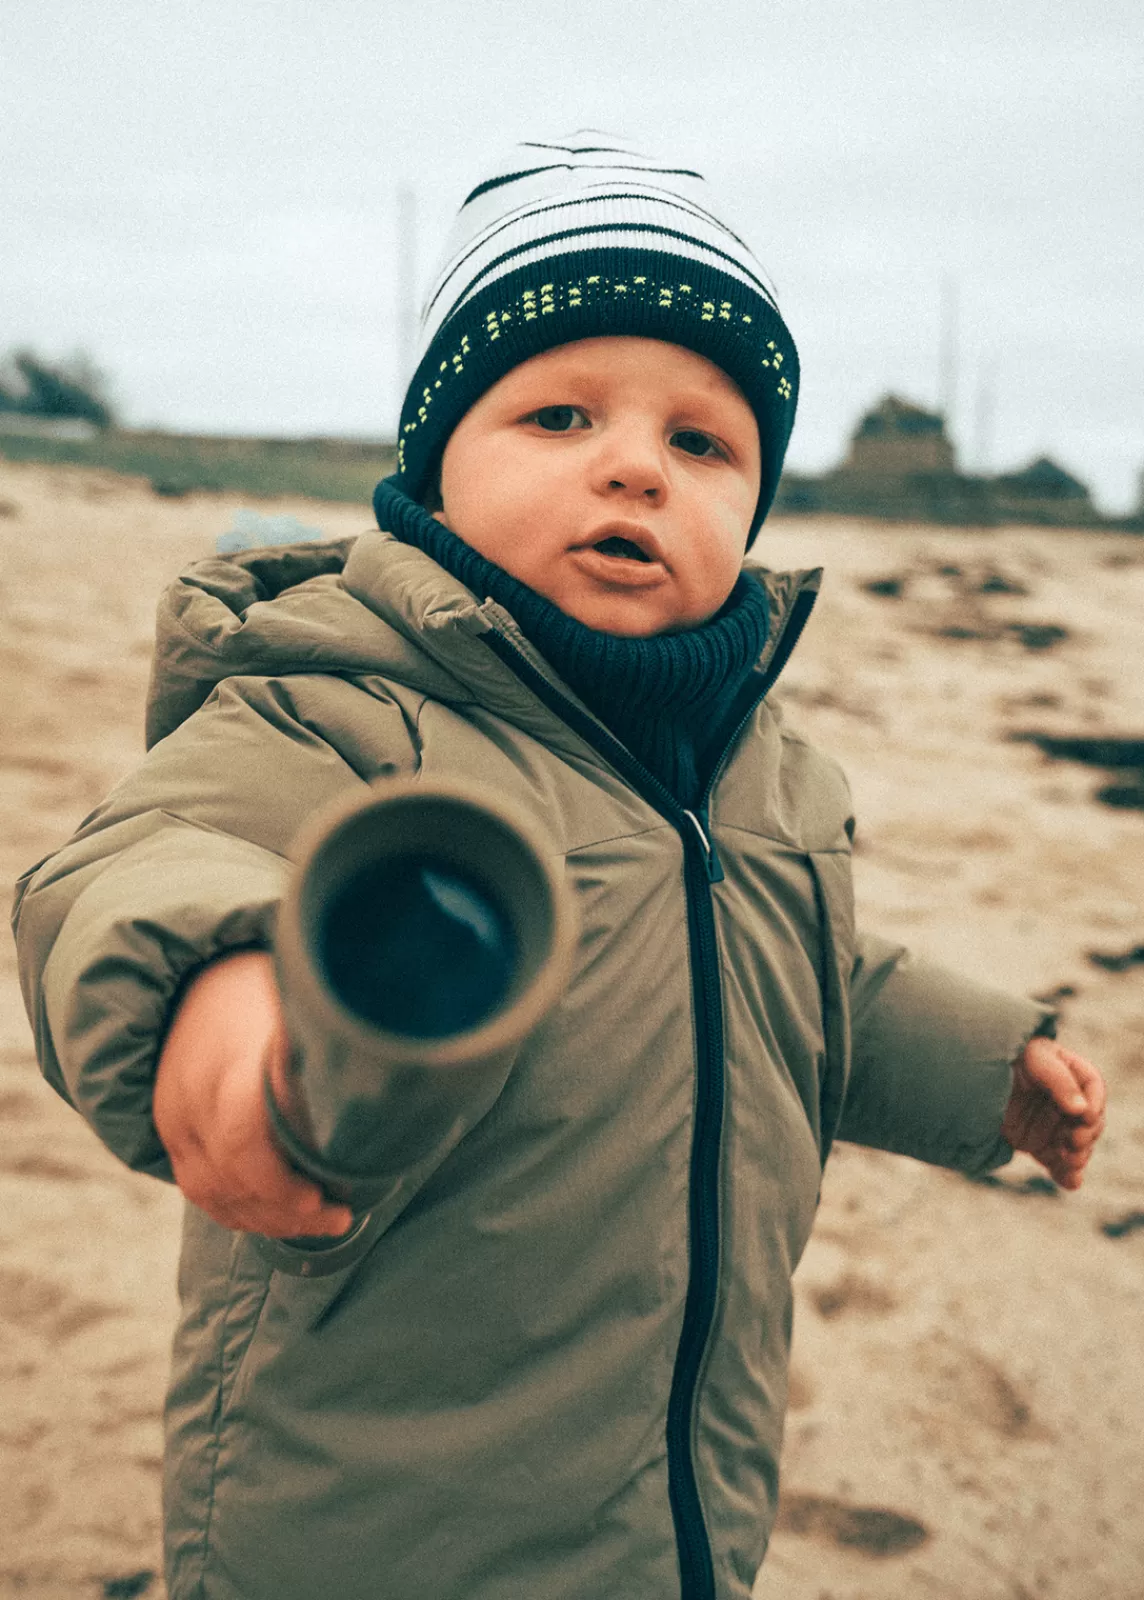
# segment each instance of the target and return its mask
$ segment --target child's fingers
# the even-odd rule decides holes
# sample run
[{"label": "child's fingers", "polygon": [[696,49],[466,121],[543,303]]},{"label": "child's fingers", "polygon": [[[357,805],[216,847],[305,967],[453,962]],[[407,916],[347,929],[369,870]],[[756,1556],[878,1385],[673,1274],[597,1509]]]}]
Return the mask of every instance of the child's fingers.
[{"label": "child's fingers", "polygon": [[330,1200],[316,1184],[280,1163],[257,1189],[250,1215],[259,1218],[256,1231],[280,1238],[308,1234],[335,1234],[345,1232],[351,1224],[352,1214],[348,1207]]},{"label": "child's fingers", "polygon": [[1070,1190],[1079,1188],[1083,1180],[1083,1176],[1092,1154],[1092,1147],[1082,1150],[1059,1148],[1046,1153],[1043,1162],[1058,1185]]},{"label": "child's fingers", "polygon": [[1061,1052],[1085,1100],[1084,1117],[1090,1122],[1103,1121],[1106,1106],[1107,1092],[1103,1078],[1099,1071],[1084,1058],[1063,1048]]},{"label": "child's fingers", "polygon": [[329,1237],[346,1233],[354,1219],[348,1207],[329,1204],[319,1193],[313,1209],[293,1209],[285,1211],[263,1205],[244,1214],[237,1226],[243,1231],[257,1233],[274,1238]]},{"label": "child's fingers", "polygon": [[197,1204],[225,1226],[233,1230],[279,1238],[337,1235],[346,1232],[353,1220],[349,1208],[329,1202],[316,1186],[309,1186],[304,1193],[291,1196],[287,1201],[254,1193],[236,1195],[232,1186],[220,1179],[209,1194],[195,1200]]},{"label": "child's fingers", "polygon": [[216,1164],[202,1148],[185,1151],[174,1172],[180,1189],[192,1203],[222,1225],[233,1230],[283,1237],[344,1233],[353,1221],[349,1208],[329,1201],[317,1186],[286,1167],[282,1172],[258,1159],[249,1159],[242,1169]]},{"label": "child's fingers", "polygon": [[233,1196],[232,1211],[241,1219],[236,1225],[246,1231],[263,1233],[278,1237],[345,1232],[353,1219],[349,1208],[329,1199],[317,1184],[294,1169],[274,1145],[267,1127],[264,1137],[250,1140],[238,1161],[229,1162],[219,1176],[221,1190]]},{"label": "child's fingers", "polygon": [[1095,1121],[1104,1110],[1104,1085],[1100,1074],[1082,1057],[1064,1049],[1054,1041],[1046,1038],[1033,1038],[1023,1053],[1022,1065],[1032,1082],[1048,1094],[1061,1111],[1071,1117],[1078,1117],[1090,1122]]},{"label": "child's fingers", "polygon": [[160,1058],[152,1099],[153,1117],[179,1187],[191,1202],[226,1227],[280,1237],[344,1233],[353,1221],[348,1207],[331,1202],[316,1184],[296,1171],[280,1153],[271,1132],[263,1081],[269,1066],[288,1049],[271,962],[264,952],[247,951],[223,957],[204,968],[190,984],[171,1025]]},{"label": "child's fingers", "polygon": [[[178,1161],[173,1160],[176,1182],[190,1201],[227,1228],[282,1237],[346,1232],[352,1219],[348,1208],[330,1201],[316,1183],[296,1171],[284,1158],[273,1141],[262,1101],[256,1100],[247,1105],[247,1117],[231,1114],[220,1119],[211,1140],[194,1133],[181,1147]],[[227,1109],[233,1114],[241,1102],[233,1102]]]},{"label": "child's fingers", "polygon": [[205,1207],[221,1221],[220,1211],[226,1212],[228,1226],[278,1237],[345,1232],[352,1220],[349,1208],[330,1201],[318,1185],[292,1166],[280,1150],[272,1134],[263,1085],[263,1069],[260,1061],[237,1061],[222,1083],[207,1151],[212,1162],[217,1210]]},{"label": "child's fingers", "polygon": [[1098,1124],[1073,1126],[1064,1131],[1059,1142],[1045,1150],[1041,1159],[1058,1185],[1070,1190],[1078,1189],[1081,1185],[1085,1171],[1094,1151],[1097,1140],[1103,1129],[1103,1116]]},{"label": "child's fingers", "polygon": [[1090,1152],[1103,1132],[1104,1121],[1103,1116],[1095,1123],[1082,1122],[1068,1127],[1066,1135],[1068,1149],[1075,1151]]}]

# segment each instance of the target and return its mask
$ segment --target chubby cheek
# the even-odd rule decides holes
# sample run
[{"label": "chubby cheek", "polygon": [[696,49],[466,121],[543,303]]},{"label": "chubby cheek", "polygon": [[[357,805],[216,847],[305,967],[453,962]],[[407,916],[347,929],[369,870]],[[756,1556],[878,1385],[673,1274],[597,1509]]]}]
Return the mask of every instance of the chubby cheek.
[{"label": "chubby cheek", "polygon": [[694,612],[696,621],[705,620],[719,610],[730,594],[740,574],[746,547],[747,533],[739,518],[728,518],[727,522],[711,531],[707,540],[697,545],[696,559],[687,572],[687,580],[684,586],[689,609]]},{"label": "chubby cheek", "polygon": [[486,491],[476,494],[460,489],[451,491],[445,486],[442,519],[460,538],[488,559],[503,567],[505,553],[511,550],[516,540],[517,507]]},{"label": "chubby cheek", "polygon": [[551,509],[521,507],[518,502],[506,507],[500,519],[484,521],[485,554],[509,574],[541,593],[546,593],[546,582],[559,572],[559,557],[563,553],[565,542],[558,529]]}]

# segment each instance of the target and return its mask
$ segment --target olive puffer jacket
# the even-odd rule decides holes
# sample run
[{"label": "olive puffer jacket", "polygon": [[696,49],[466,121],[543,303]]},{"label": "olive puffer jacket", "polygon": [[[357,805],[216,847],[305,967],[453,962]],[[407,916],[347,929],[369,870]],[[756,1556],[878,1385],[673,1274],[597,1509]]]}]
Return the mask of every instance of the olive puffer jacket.
[{"label": "olive puffer jacket", "polygon": [[146,758],[59,852],[21,880],[15,916],[23,985],[44,1074],[130,1166],[171,1177],[150,1113],[150,1084],[171,1006],[188,974],[222,950],[267,941],[295,833],[317,808],[386,774],[467,775],[506,794],[542,828],[579,904],[575,974],[558,1008],[399,1184],[369,1255],[343,1272],[312,1280],[274,1272],[252,1242],[188,1207],[180,1272],[181,1314],[167,1414],[166,1532],[171,1600],[667,1600],[747,1600],[774,1518],[792,1311],[791,1275],[812,1229],[825,1154],[836,1136],[975,1172],[1010,1156],[999,1130],[1014,1057],[1046,1016],[1039,1006],[976,985],[853,930],[848,789],[838,768],[782,725],[766,696],[812,605],[819,575],[761,573],[773,614],[757,702],[728,744],[702,807],[686,813],[558,680],[500,607],[473,595],[420,552],[377,530],[358,538],[201,562],[172,588],[161,614]]}]

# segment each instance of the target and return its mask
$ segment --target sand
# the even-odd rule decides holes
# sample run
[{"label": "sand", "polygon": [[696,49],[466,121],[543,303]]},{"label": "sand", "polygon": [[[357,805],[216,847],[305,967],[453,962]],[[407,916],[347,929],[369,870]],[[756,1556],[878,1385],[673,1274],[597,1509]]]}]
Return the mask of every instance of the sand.
[{"label": "sand", "polygon": [[[894,1156],[840,1146],[830,1161],[815,1235],[798,1274],[795,1348],[779,1527],[756,1592],[767,1600],[1139,1600],[1144,1593],[1144,1231],[1130,1222],[1144,1207],[1144,966],[1098,967],[1089,953],[1117,956],[1144,944],[1144,812],[1102,806],[1093,796],[1108,775],[1049,759],[1015,732],[1144,734],[1144,540],[1116,534],[1013,530],[986,532],[793,519],[767,526],[759,550],[769,565],[825,565],[825,592],[781,686],[787,717],[844,762],[856,794],[858,907],[866,925],[1008,988],[1060,998],[1063,1037],[1102,1066],[1110,1086],[1109,1128],[1079,1195],[1056,1193],[1022,1157],[986,1186]],[[178,1194],[124,1170],[38,1078],[7,940],[0,952],[0,1598],[159,1597],[159,1416],[173,1316]],[[0,463],[0,876],[6,882],[57,845],[138,756],[154,606],[159,592],[187,560],[208,554],[245,500],[221,494],[158,499],[144,482],[94,472]],[[369,514],[352,507],[284,499],[258,506],[340,535],[368,526]],[[896,597],[863,585],[897,578]]]}]

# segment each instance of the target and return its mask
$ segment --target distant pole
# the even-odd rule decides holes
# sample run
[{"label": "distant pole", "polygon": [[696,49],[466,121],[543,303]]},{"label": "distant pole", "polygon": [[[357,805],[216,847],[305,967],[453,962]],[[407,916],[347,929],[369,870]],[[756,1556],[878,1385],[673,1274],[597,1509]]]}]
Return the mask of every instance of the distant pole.
[{"label": "distant pole", "polygon": [[397,191],[396,226],[396,253],[397,397],[397,418],[399,427],[401,406],[413,371],[418,328],[417,285],[417,212],[415,191],[409,184],[400,184]]},{"label": "distant pole", "polygon": [[993,460],[993,437],[996,402],[996,386],[998,362],[994,355],[985,363],[980,376],[976,395],[974,441],[974,466],[977,473],[984,476],[989,473]]},{"label": "distant pole", "polygon": [[953,278],[947,277],[943,284],[941,307],[941,331],[939,361],[939,408],[944,418],[947,436],[953,441],[957,393],[959,341],[958,318],[958,286]]}]

